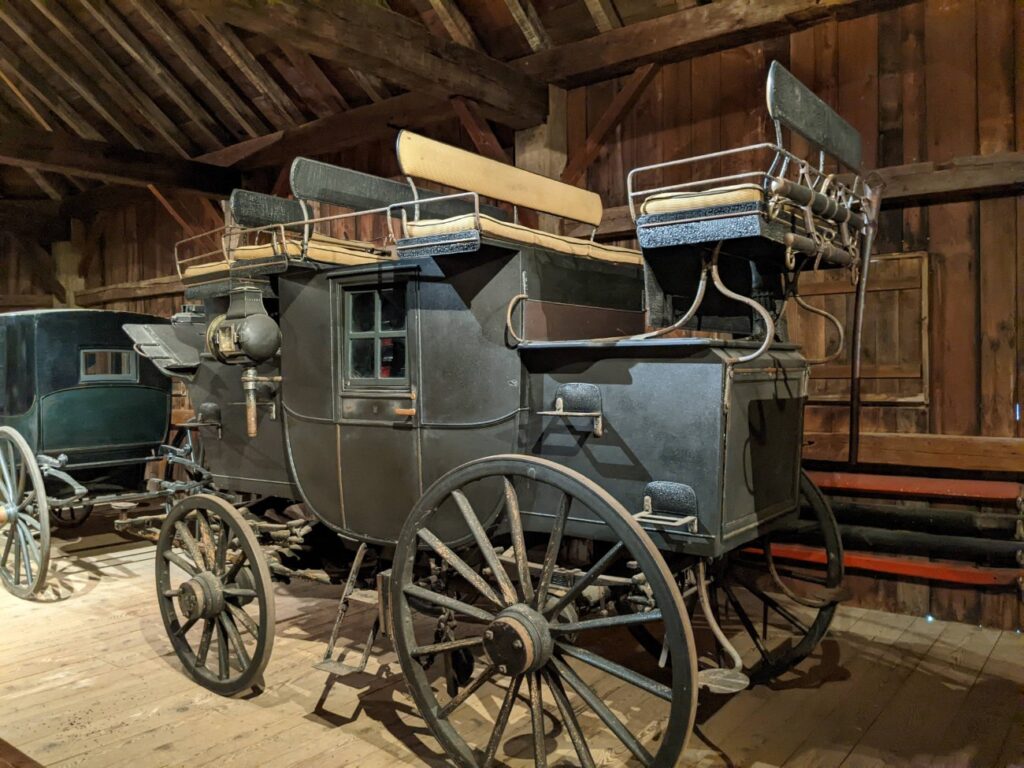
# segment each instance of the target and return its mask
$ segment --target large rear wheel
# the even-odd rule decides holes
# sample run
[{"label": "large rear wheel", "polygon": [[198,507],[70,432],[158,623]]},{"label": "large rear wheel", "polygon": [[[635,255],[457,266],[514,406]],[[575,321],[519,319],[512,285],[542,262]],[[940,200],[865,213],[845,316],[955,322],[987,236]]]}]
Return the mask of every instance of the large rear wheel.
[{"label": "large rear wheel", "polygon": [[[675,766],[692,730],[696,706],[696,660],[691,629],[678,588],[662,556],[626,509],[590,479],[548,460],[506,454],[470,462],[444,475],[428,489],[410,514],[398,541],[392,575],[392,617],[395,646],[409,690],[433,734],[459,766],[487,766],[503,756],[532,757],[535,765],[546,766],[550,756],[566,757],[583,765],[636,763],[646,766]],[[592,562],[581,568],[570,560],[563,539],[583,519],[602,525]],[[637,650],[626,629],[637,623],[653,626],[667,639],[662,666]]]},{"label": "large rear wheel", "polygon": [[50,558],[50,523],[45,486],[36,458],[24,438],[12,427],[2,426],[0,430],[0,580],[9,592],[20,598],[32,598],[44,589]]}]

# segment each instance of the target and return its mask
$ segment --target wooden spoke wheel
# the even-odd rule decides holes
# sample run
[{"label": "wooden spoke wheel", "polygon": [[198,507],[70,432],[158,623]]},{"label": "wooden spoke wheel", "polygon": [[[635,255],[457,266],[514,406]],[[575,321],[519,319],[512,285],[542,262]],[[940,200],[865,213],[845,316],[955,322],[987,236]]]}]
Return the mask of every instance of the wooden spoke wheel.
[{"label": "wooden spoke wheel", "polygon": [[29,598],[39,593],[44,587],[50,559],[50,523],[46,493],[42,476],[35,457],[25,439],[13,427],[0,427],[0,579],[7,590],[19,598]]},{"label": "wooden spoke wheel", "polygon": [[234,695],[262,685],[262,673],[271,655],[275,623],[274,602],[270,572],[253,532],[240,513],[220,497],[202,494],[185,498],[173,507],[162,525],[157,545],[156,568],[157,593],[164,624],[174,649],[189,675],[202,686],[221,695]]},{"label": "wooden spoke wheel", "polygon": [[[594,482],[549,460],[506,454],[470,462],[443,476],[426,491],[406,521],[396,548],[391,593],[394,643],[407,684],[423,718],[452,759],[461,766],[487,766],[506,756],[532,756],[536,766],[547,766],[549,753],[575,757],[582,766],[636,762],[645,766],[675,766],[692,730],[696,707],[696,660],[691,629],[678,588],[658,549],[626,510]],[[561,545],[568,521],[583,518],[600,521],[608,530],[610,543],[598,543],[592,563],[582,568],[565,562],[568,548]],[[664,667],[636,649],[626,629],[636,623],[657,626],[668,639]],[[614,610],[624,599],[635,607],[626,613]]]},{"label": "wooden spoke wheel", "polygon": [[[735,617],[752,646],[746,663],[752,683],[763,683],[782,675],[811,654],[824,637],[842,597],[843,567],[842,543],[837,523],[826,498],[803,471],[800,478],[801,507],[806,510],[792,532],[767,537],[726,557],[712,573],[713,602],[717,602],[722,621]],[[789,561],[779,555],[782,539],[799,541],[825,554],[821,565],[800,561]]]}]

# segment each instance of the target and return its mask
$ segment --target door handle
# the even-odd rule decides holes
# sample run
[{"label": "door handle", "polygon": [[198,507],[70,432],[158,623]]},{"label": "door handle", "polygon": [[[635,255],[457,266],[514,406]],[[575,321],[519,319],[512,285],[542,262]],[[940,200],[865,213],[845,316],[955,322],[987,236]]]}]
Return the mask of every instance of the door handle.
[{"label": "door handle", "polygon": [[412,417],[416,415],[416,410],[414,407],[408,408],[399,407],[395,407],[393,410],[394,415],[404,417]]}]

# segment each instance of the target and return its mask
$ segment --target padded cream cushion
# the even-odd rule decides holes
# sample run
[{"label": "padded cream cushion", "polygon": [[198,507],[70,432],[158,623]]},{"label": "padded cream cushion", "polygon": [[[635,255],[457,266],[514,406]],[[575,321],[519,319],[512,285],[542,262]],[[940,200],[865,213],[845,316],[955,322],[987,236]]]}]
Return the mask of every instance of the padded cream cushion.
[{"label": "padded cream cushion", "polygon": [[755,184],[742,184],[695,192],[687,191],[662,193],[650,196],[642,203],[641,212],[645,215],[695,210],[741,203],[760,202],[764,199],[764,190]]},{"label": "padded cream cushion", "polygon": [[[343,240],[329,237],[315,232],[310,239],[306,255],[308,259],[325,263],[350,266],[389,260],[389,254],[363,241]],[[183,274],[184,278],[191,278],[215,276],[219,273],[228,274],[232,262],[269,259],[279,256],[271,242],[258,245],[242,246],[233,249],[231,262],[219,261],[186,267]],[[289,239],[284,245],[289,259],[298,259],[302,257],[302,244],[300,240]]]},{"label": "padded cream cushion", "polygon": [[[590,258],[620,263],[641,264],[641,254],[635,250],[604,245],[587,240],[544,232],[516,224],[501,221],[485,215],[480,215],[480,223],[483,234],[501,239],[542,248],[583,258]],[[407,225],[408,234],[413,237],[459,233],[476,229],[475,217],[472,213],[440,220],[409,221]]]},{"label": "padded cream cushion", "polygon": [[602,219],[603,209],[600,197],[595,193],[439,142],[403,129],[398,136],[397,155],[403,174],[411,177],[424,179],[506,202],[597,226]]}]

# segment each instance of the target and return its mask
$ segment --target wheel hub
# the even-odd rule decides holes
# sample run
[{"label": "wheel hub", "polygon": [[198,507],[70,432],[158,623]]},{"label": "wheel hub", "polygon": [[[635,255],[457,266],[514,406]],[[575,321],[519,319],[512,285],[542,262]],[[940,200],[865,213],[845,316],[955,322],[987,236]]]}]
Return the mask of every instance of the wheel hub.
[{"label": "wheel hub", "polygon": [[13,510],[8,511],[8,507],[0,503],[0,525],[4,525],[13,521],[16,515],[16,511],[12,509]]},{"label": "wheel hub", "polygon": [[500,673],[514,675],[537,671],[547,663],[553,651],[553,642],[546,619],[537,611],[523,604],[518,604],[502,610],[485,630],[483,644],[485,651]]},{"label": "wheel hub", "polygon": [[188,620],[211,619],[223,611],[225,606],[223,589],[219,580],[212,572],[204,571],[183,584],[179,590],[178,601],[180,610]]}]

